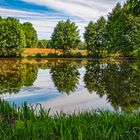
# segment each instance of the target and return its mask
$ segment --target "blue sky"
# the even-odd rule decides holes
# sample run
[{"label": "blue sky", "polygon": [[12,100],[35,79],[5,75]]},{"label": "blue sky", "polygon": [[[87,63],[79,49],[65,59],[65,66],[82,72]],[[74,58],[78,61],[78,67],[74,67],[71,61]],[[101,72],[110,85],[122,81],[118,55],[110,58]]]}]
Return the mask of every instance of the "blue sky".
[{"label": "blue sky", "polygon": [[50,38],[54,28],[56,26],[57,22],[63,20],[70,19],[75,22],[78,26],[80,30],[81,39],[84,31],[84,27],[88,24],[88,22],[92,20],[95,21],[101,16],[105,16],[106,18],[107,13],[110,12],[117,2],[119,2],[123,4],[126,0],[0,0],[0,16],[4,17],[8,17],[11,16],[19,19],[21,23],[28,21],[31,22],[37,31],[37,32],[39,39],[48,39]]}]

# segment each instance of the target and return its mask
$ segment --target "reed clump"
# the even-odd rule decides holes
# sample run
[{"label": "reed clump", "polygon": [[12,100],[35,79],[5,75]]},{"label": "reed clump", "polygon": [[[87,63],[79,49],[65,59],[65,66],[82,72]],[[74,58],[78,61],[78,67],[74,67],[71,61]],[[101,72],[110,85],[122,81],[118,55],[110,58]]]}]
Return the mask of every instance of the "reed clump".
[{"label": "reed clump", "polygon": [[12,106],[7,103],[7,102],[0,100],[0,140],[140,140],[140,112],[131,113],[124,113],[104,111],[99,110],[88,112],[83,112],[78,114],[68,114],[62,113],[51,116],[49,114],[49,110],[47,113],[40,105],[40,111],[36,113],[36,109],[32,106],[28,107],[26,103],[21,107],[19,108],[14,105]]}]

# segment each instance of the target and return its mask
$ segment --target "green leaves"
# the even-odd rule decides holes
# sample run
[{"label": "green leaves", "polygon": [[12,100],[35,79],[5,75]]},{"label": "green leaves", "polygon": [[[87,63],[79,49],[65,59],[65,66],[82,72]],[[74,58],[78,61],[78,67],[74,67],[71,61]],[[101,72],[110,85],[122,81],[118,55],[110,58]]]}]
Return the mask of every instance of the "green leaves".
[{"label": "green leaves", "polygon": [[50,47],[50,40],[39,40],[37,46],[39,48],[45,48]]},{"label": "green leaves", "polygon": [[26,41],[27,46],[25,47],[30,48],[36,48],[37,46],[38,39],[36,31],[31,23],[27,22],[23,23],[23,29],[25,33]]},{"label": "green leaves", "polygon": [[[107,21],[102,17],[96,22],[95,23],[91,22],[88,25],[85,29],[84,37],[86,42],[87,48],[91,52],[96,56],[107,56],[105,55],[114,56],[118,55],[127,57],[125,56],[131,57],[133,56],[138,57],[139,53],[140,39],[140,17],[138,16],[139,10],[139,6],[140,2],[137,1],[139,0],[128,0],[122,7],[120,3],[117,3],[111,13],[109,13]],[[133,12],[135,11],[136,13]]]},{"label": "green leaves", "polygon": [[104,17],[100,17],[100,18],[96,23],[90,22],[89,23],[87,27],[84,29],[86,29],[84,35],[85,40],[87,47],[87,49],[94,53],[97,56],[103,56],[104,50],[107,44],[106,37],[106,19],[105,21]]},{"label": "green leaves", "polygon": [[61,49],[65,52],[63,53],[67,53],[72,49],[73,49],[77,48],[80,42],[80,39],[78,27],[76,26],[74,22],[72,22],[69,20],[65,21],[67,22],[61,21],[56,25],[56,26],[52,35],[51,40],[51,47],[57,49]]},{"label": "green leaves", "polygon": [[17,56],[21,56],[23,50],[27,47],[36,47],[37,45],[37,36],[36,32],[31,23],[27,22],[22,25],[22,24],[18,22],[20,21],[14,18],[10,17],[6,18],[8,19],[2,19],[0,16],[0,56]]},{"label": "green leaves", "polygon": [[1,17],[0,22],[0,55],[3,56],[20,56],[21,54],[21,53],[26,46],[26,44],[25,35],[21,25],[18,20],[17,20],[13,18],[2,19]]}]

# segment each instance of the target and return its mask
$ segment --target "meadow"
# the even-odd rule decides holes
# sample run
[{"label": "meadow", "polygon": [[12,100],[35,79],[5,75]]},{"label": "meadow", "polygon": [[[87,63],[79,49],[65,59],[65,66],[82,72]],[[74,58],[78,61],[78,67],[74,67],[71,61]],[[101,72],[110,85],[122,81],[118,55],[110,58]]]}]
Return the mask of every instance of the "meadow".
[{"label": "meadow", "polygon": [[[63,55],[63,50],[59,49],[56,50],[51,48],[27,48],[23,51],[22,55],[26,57],[27,56],[38,56],[36,55],[40,56],[39,55],[43,57],[44,55],[44,57],[48,57],[52,55],[52,57]],[[87,50],[72,50],[71,53],[71,55],[74,55],[87,56],[88,52]]]}]

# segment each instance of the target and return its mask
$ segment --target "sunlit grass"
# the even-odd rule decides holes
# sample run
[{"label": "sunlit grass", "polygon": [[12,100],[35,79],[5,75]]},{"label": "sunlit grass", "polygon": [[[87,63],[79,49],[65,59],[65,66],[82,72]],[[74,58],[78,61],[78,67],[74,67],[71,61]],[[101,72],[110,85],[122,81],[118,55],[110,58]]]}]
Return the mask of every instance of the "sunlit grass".
[{"label": "sunlit grass", "polygon": [[[26,48],[23,53],[23,55],[27,56],[30,55],[34,55],[38,54],[45,55],[56,53],[58,55],[64,54],[63,53],[63,51],[59,49],[55,50],[56,49],[46,48]],[[72,54],[81,53],[83,55],[87,55],[87,52],[89,51],[85,50],[72,50],[71,52]]]},{"label": "sunlit grass", "polygon": [[3,140],[140,140],[140,112],[130,114],[124,113],[110,112],[98,110],[90,112],[85,112],[77,114],[79,115],[73,114],[69,115],[62,113],[52,116],[49,115],[49,111],[45,112],[41,107],[37,116],[35,112],[35,108],[29,107],[25,104],[20,108],[14,107],[16,106],[11,107],[7,102],[0,101],[0,139]]}]

